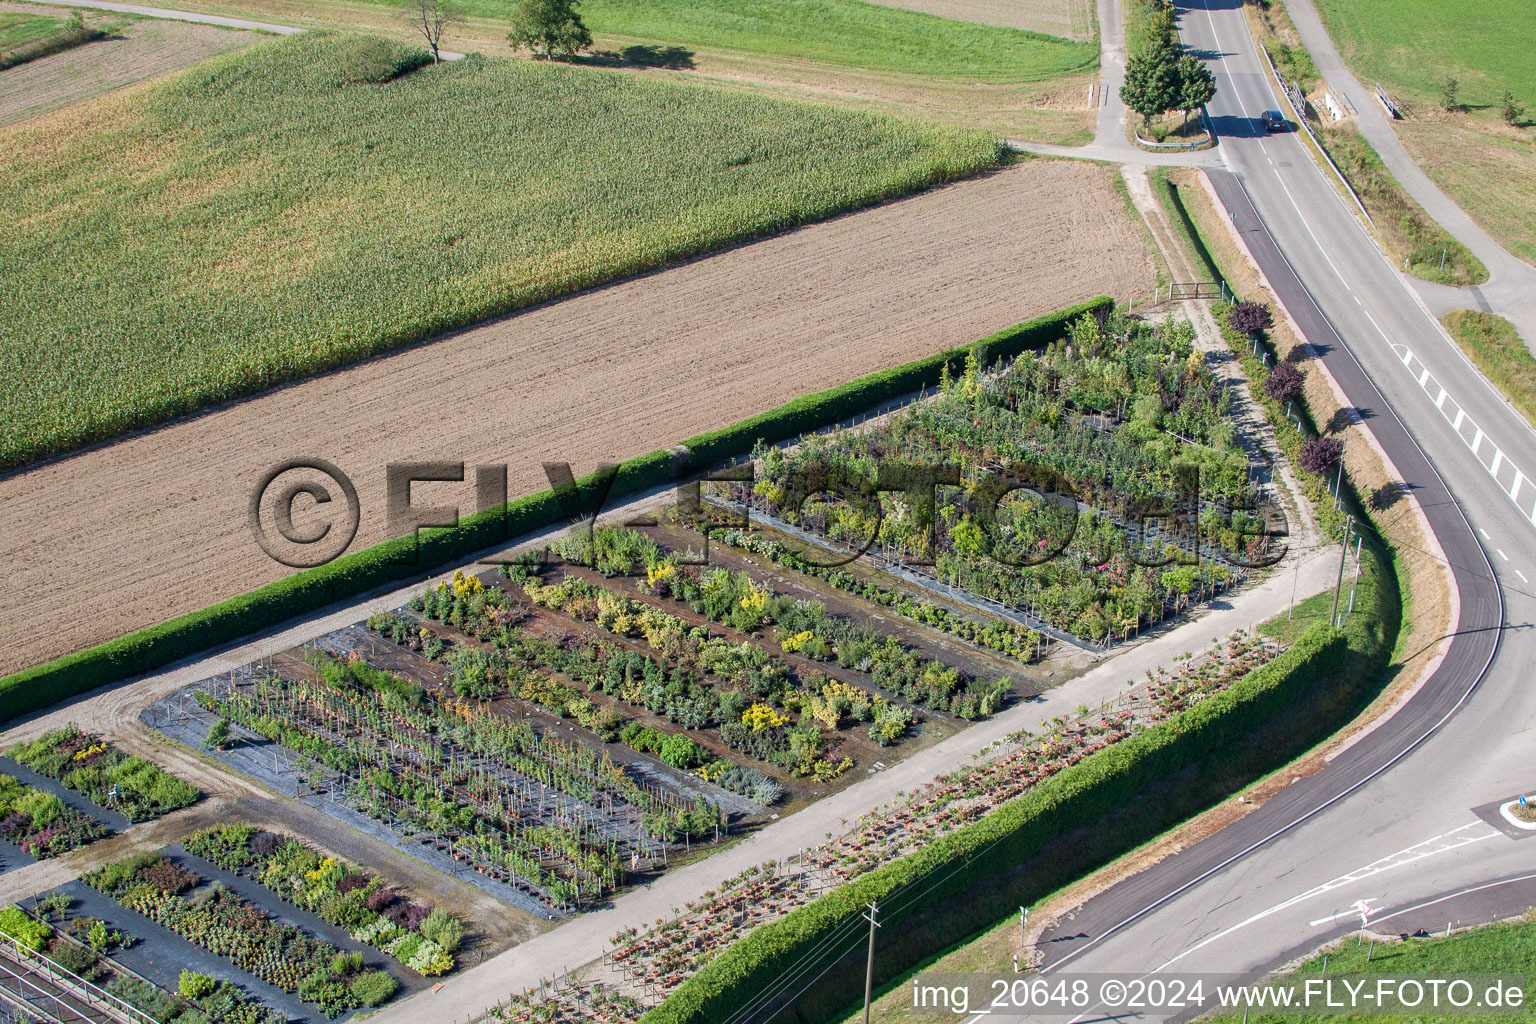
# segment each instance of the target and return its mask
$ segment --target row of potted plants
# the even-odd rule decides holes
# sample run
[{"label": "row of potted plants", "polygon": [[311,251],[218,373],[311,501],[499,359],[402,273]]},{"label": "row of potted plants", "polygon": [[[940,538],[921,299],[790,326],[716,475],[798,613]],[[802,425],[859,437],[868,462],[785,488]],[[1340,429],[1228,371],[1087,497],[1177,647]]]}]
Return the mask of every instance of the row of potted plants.
[{"label": "row of potted plants", "polygon": [[57,856],[111,834],[108,827],[85,814],[67,806],[57,795],[28,787],[12,776],[0,774],[0,837],[16,845],[30,855],[40,860]]},{"label": "row of potted plants", "polygon": [[358,1007],[379,1005],[393,996],[400,986],[385,972],[364,968],[362,954],[345,952],[295,926],[280,922],[237,894],[215,882],[190,897],[186,894],[202,887],[204,879],[158,853],[142,853],[106,865],[83,876],[83,881],[123,906],[171,930],[196,945],[225,958],[256,977],[317,1006],[321,1012],[332,1019]]},{"label": "row of potted plants", "polygon": [[349,931],[353,937],[397,957],[416,972],[429,976],[446,974],[455,967],[454,955],[464,936],[464,923],[443,910],[411,901],[384,880],[336,858],[322,856],[293,837],[241,822],[207,827],[182,840],[187,852],[257,881],[287,901]]},{"label": "row of potted plants", "polygon": [[47,732],[34,741],[18,744],[8,752],[14,760],[80,793],[99,806],[113,808],[133,822],[149,820],[194,803],[202,794],[195,786],[171,775],[147,759],[125,753],[95,734],[88,733],[71,723],[62,728]]}]

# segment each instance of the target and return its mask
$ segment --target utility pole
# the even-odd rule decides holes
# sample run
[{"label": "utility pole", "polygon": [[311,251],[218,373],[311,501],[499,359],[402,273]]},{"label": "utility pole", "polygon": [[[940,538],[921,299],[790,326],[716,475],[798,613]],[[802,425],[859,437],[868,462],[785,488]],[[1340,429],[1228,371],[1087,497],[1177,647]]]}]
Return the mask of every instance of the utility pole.
[{"label": "utility pole", "polygon": [[1346,618],[1352,612],[1355,595],[1361,570],[1361,557],[1363,542],[1363,535],[1357,532],[1356,537],[1357,542],[1356,551],[1356,563],[1354,571],[1350,596],[1345,614]]},{"label": "utility pole", "polygon": [[1028,908],[1021,906],[1019,908],[1020,913],[1021,933],[1021,945],[1024,944],[1027,925]]},{"label": "utility pole", "polygon": [[1287,617],[1288,621],[1292,619],[1299,575],[1299,568],[1302,558],[1299,550],[1296,555],[1295,564],[1293,574],[1293,583]]},{"label": "utility pole", "polygon": [[1352,515],[1347,515],[1346,520],[1346,527],[1344,536],[1342,540],[1340,557],[1332,609],[1330,616],[1330,625],[1337,625],[1337,612],[1349,540],[1354,521]]},{"label": "utility pole", "polygon": [[867,904],[869,912],[863,915],[870,923],[866,973],[866,982],[864,1004],[864,1024],[869,1024],[872,986],[873,959],[875,932],[879,925],[877,921],[878,905],[875,900]]}]

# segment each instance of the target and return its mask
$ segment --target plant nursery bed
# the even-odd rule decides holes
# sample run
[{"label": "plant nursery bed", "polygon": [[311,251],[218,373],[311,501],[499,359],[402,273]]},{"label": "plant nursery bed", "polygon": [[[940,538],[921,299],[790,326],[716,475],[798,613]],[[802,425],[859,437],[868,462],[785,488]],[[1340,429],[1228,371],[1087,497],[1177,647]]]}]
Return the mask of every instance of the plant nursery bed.
[{"label": "plant nursery bed", "polygon": [[[869,551],[857,570],[808,566],[802,553],[759,530],[732,528],[728,510],[707,503],[691,516],[694,527],[713,525],[712,540],[850,591],[872,591],[881,604],[1026,659],[1040,656],[1043,634],[1101,652],[1249,579],[1269,550],[1263,527],[1277,515],[1228,411],[1231,400],[1194,344],[1194,327],[1181,320],[1148,323],[1114,313],[1102,321],[1087,315],[1072,325],[1070,339],[988,369],[974,360],[935,394],[874,422],[811,436],[792,446],[755,451],[752,483],[708,484],[715,500],[742,505],[834,550]],[[904,491],[875,492],[877,468],[950,467],[961,484],[937,486],[921,504]],[[1035,631],[985,631],[936,610],[937,595],[945,591],[976,609],[985,605]],[[931,530],[934,549],[923,553]]]},{"label": "plant nursery bed", "polygon": [[[547,921],[554,918],[548,907],[524,891],[471,868],[444,852],[426,844],[421,834],[412,829],[373,818],[343,801],[331,787],[316,788],[298,761],[279,744],[235,727],[237,741],[224,749],[207,749],[205,739],[220,717],[198,706],[195,695],[206,691],[213,681],[194,682],[142,711],[140,719],[169,738],[193,748],[200,749],[236,771],[255,779],[285,796],[324,814],[342,826],[381,842],[438,872],[474,887],[493,898]],[[252,678],[247,668],[240,679]]]},{"label": "plant nursery bed", "polygon": [[166,848],[165,852],[172,862],[187,867],[211,883],[217,882],[259,907],[271,918],[298,928],[320,938],[345,951],[362,953],[364,967],[384,971],[394,977],[405,994],[429,985],[423,975],[367,944],[354,939],[346,929],[330,923],[314,913],[295,906],[272,890],[247,877],[220,867],[209,860],[187,853],[181,843]]},{"label": "plant nursery bed", "polygon": [[[101,996],[73,1007],[86,1011],[83,1019],[106,1021],[127,1019],[175,1024],[284,1024],[291,1017],[264,1004],[231,980],[196,971],[196,965],[183,966],[173,985],[159,984],[128,966],[120,957],[140,946],[140,937],[85,911],[80,899],[63,890],[54,890],[0,910],[0,929],[36,960],[38,967],[50,972],[47,963],[95,985]],[[113,1005],[123,1013],[102,1012]]]},{"label": "plant nursery bed", "polygon": [[[195,945],[169,929],[123,907],[80,881],[73,881],[51,891],[67,895],[73,903],[72,914],[95,917],[105,922],[106,927],[133,935],[139,940],[127,948],[114,950],[109,958],[168,991],[176,991],[183,969],[233,983],[264,1005],[282,1014],[290,1021],[313,1020],[318,1018],[314,1008],[288,993],[235,966],[227,959]],[[48,894],[42,894],[38,899],[46,899]]]},{"label": "plant nursery bed", "polygon": [[293,908],[268,890],[248,893],[230,883],[241,881],[231,874],[215,880],[199,873],[184,854],[162,851],[136,853],[122,860],[105,864],[83,876],[79,881],[129,912],[136,926],[125,930],[143,935],[139,922],[163,929],[307,1005],[303,1016],[312,1018],[317,1012],[329,1019],[348,1016],[354,1010],[384,1004],[400,992],[400,981],[388,972],[367,963],[372,952],[344,933],[336,943],[294,922]]},{"label": "plant nursery bed", "polygon": [[97,735],[88,733],[72,723],[48,732],[32,741],[15,745],[8,754],[14,760],[82,795],[98,807],[109,808],[127,822],[144,822],[195,803],[203,795],[196,787],[171,775],[144,757],[125,753]]},{"label": "plant nursery bed", "polygon": [[99,806],[76,791],[5,756],[0,756],[0,774],[9,775],[30,788],[55,795],[69,808],[97,821],[114,831],[123,831],[133,824],[123,814],[106,807]]},{"label": "plant nursery bed", "polygon": [[[709,549],[709,562],[747,573],[774,591],[823,603],[831,613],[895,636],[905,644],[974,676],[1010,677],[1015,695],[1024,699],[1049,688],[1031,674],[1027,661],[975,644],[899,614],[890,608],[854,592],[837,588],[823,579],[773,562],[767,558],[713,539]],[[642,530],[670,550],[700,550],[702,534],[684,524],[685,517],[674,507],[666,510],[659,525]],[[934,600],[930,594],[916,592],[903,581],[857,560],[841,568],[854,578],[893,588],[909,600]],[[754,532],[818,561],[829,562],[838,558],[838,553],[825,548],[817,550],[768,525],[752,522]],[[969,615],[980,621],[985,617],[941,599],[937,600],[951,615]]]},{"label": "plant nursery bed", "polygon": [[805,805],[946,736],[1018,695],[1011,678],[970,671],[1019,667],[992,651],[969,651],[965,671],[943,658],[947,646],[914,625],[882,632],[883,617],[840,594],[829,607],[804,586],[769,590],[774,574],[741,558],[698,575],[646,536],[603,528],[599,542],[645,547],[662,576],[616,574],[569,559],[562,565],[525,563],[477,576],[457,574],[400,608],[175,693],[142,713],[144,722],[336,817],[545,918],[560,917],[666,869],[668,864]]},{"label": "plant nursery bed", "polygon": [[[546,577],[555,584],[567,579],[588,583],[680,620],[683,628],[703,630],[733,644],[755,647],[784,665],[797,681],[827,680],[842,683],[906,708],[911,725],[901,739],[882,747],[852,723],[840,723],[840,729],[828,730],[834,742],[822,757],[833,764],[849,758],[851,769],[893,763],[952,734],[966,723],[942,712],[916,708],[874,683],[869,674],[831,662],[819,662],[787,651],[770,637],[753,635],[711,620],[680,601],[643,593],[637,588],[644,578],[606,577],[582,566],[567,564],[546,570]],[[777,808],[801,806],[844,788],[862,774],[849,770],[829,778],[800,778],[771,761],[749,755],[727,744],[717,726],[684,727],[686,734],[717,758],[742,762],[781,783],[786,794]],[[532,618],[548,625],[538,631],[558,637],[579,636],[589,643],[611,645],[652,657],[666,656],[643,639],[635,640],[605,630],[595,623],[535,606]],[[665,732],[677,732],[680,725],[662,714],[602,691],[582,687],[582,696],[642,725]],[[761,574],[741,573],[760,585],[768,582]],[[880,632],[875,622],[865,622],[866,626]],[[577,682],[567,674],[562,674],[567,682]]]}]

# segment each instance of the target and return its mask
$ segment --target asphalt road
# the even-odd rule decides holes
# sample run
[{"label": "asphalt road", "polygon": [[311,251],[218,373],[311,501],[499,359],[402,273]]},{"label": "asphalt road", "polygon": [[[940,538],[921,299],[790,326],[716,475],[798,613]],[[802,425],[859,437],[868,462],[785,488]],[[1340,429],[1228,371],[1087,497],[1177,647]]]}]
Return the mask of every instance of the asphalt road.
[{"label": "asphalt road", "polygon": [[1255,976],[1360,925],[1358,903],[1367,901],[1373,928],[1395,932],[1519,913],[1531,905],[1536,849],[1524,834],[1488,821],[1487,805],[1536,789],[1528,631],[1536,605],[1527,575],[1536,575],[1536,486],[1524,471],[1536,467],[1536,434],[1471,367],[1367,235],[1295,134],[1264,134],[1255,120],[1264,109],[1284,108],[1269,86],[1237,0],[1200,0],[1180,10],[1183,39],[1209,62],[1218,76],[1219,94],[1210,106],[1226,170],[1211,173],[1218,194],[1266,276],[1424,509],[1450,565],[1461,599],[1459,627],[1442,664],[1405,706],[1316,774],[1296,782],[1239,822],[1096,897],[1042,937],[1046,972],[1236,971]]}]

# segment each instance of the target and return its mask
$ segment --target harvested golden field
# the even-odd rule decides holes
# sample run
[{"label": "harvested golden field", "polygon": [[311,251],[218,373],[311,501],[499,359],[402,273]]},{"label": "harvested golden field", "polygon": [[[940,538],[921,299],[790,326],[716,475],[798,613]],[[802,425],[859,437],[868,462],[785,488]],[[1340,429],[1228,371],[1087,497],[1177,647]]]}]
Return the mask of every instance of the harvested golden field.
[{"label": "harvested golden field", "polygon": [[1483,118],[1427,111],[1419,118],[1395,123],[1394,129],[1408,151],[1427,174],[1493,237],[1520,258],[1536,264],[1536,150],[1528,133]]},{"label": "harvested golden field", "polygon": [[[212,603],[287,574],[258,550],[246,520],[247,502],[263,471],[290,457],[321,457],[355,480],[363,512],[354,547],[384,539],[384,466],[390,462],[430,459],[506,463],[512,495],[544,487],[541,461],[569,461],[579,472],[721,426],[814,390],[970,340],[1018,321],[1105,292],[1124,300],[1152,290],[1153,262],[1107,167],[1068,161],[1029,160],[1003,170],[509,316],[421,345],[0,478],[0,554],[12,583],[0,599],[0,672],[9,672]],[[416,503],[474,505],[472,481],[416,486]]]},{"label": "harvested golden field", "polygon": [[[119,29],[110,38],[95,41],[0,72],[0,126],[12,124],[70,106],[139,82],[166,75],[218,54],[250,45],[267,37],[254,32],[229,30],[212,26],[171,21],[142,20]],[[0,9],[13,10],[22,5],[0,5]]]}]

